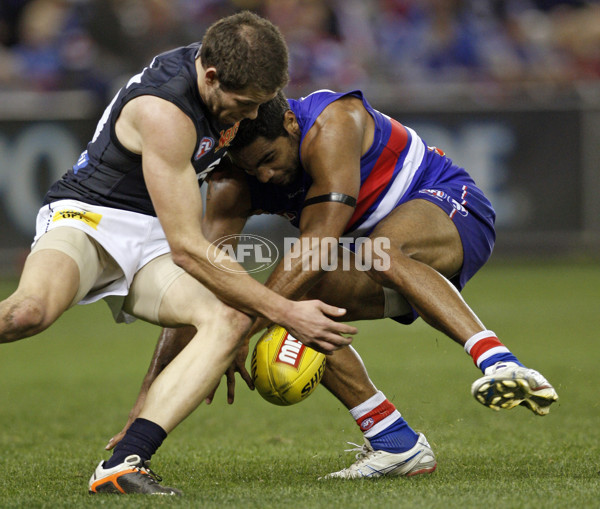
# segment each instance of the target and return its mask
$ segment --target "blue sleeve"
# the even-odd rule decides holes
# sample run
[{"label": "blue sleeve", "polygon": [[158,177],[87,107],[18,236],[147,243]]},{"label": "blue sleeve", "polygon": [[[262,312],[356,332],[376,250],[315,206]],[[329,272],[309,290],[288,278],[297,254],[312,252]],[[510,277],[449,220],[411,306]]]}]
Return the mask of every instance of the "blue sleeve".
[{"label": "blue sleeve", "polygon": [[297,100],[288,99],[289,107],[295,114],[302,132],[302,138],[312,126],[318,117],[328,105],[344,96],[352,95],[364,99],[363,93],[359,90],[341,93],[337,93],[329,90],[319,90]]}]

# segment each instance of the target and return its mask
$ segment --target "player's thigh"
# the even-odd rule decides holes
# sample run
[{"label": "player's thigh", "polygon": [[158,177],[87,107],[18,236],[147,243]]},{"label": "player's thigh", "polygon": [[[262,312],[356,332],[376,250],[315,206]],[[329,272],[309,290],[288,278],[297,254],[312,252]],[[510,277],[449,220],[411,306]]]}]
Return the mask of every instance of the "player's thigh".
[{"label": "player's thigh", "polygon": [[227,306],[197,280],[182,269],[174,264],[170,254],[165,254],[152,260],[136,273],[123,307],[126,312],[140,319],[166,327],[176,327],[184,325],[192,325],[196,326],[205,321],[214,319],[215,315],[220,315]]},{"label": "player's thigh", "polygon": [[370,236],[373,239],[380,238],[389,239],[390,251],[393,260],[394,256],[406,256],[424,263],[430,266],[448,278],[459,272],[463,263],[463,247],[459,233],[452,220],[444,210],[433,203],[422,199],[416,199],[401,204],[377,226]]},{"label": "player's thigh", "polygon": [[311,289],[305,298],[319,299],[328,304],[345,308],[347,312],[342,321],[374,319],[383,318],[385,304],[383,288],[369,276],[364,270],[360,270],[361,266],[357,264],[355,254],[348,250],[339,248],[336,270],[325,271],[317,283]]},{"label": "player's thigh", "polygon": [[67,227],[61,227],[50,230],[38,239],[26,261],[17,292],[23,296],[32,296],[44,305],[47,315],[56,317],[69,307],[74,305],[86,295],[93,286],[103,268],[96,243],[81,230]]}]

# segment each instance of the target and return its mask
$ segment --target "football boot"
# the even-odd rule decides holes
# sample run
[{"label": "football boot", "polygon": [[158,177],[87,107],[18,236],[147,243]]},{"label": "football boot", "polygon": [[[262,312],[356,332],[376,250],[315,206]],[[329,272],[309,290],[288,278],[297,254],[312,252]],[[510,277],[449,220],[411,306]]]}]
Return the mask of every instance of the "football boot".
[{"label": "football boot", "polygon": [[89,482],[89,493],[139,494],[162,495],[181,495],[180,491],[170,487],[166,487],[161,485],[162,478],[152,471],[149,466],[150,462],[148,461],[143,462],[138,455],[130,455],[120,464],[112,468],[105,469],[103,466],[104,461],[100,462]]},{"label": "football boot", "polygon": [[472,395],[482,404],[497,411],[501,409],[509,409],[519,405],[524,406],[536,414],[542,416],[548,414],[552,403],[558,400],[558,395],[550,383],[537,371],[509,362],[499,362],[485,369],[485,375],[474,382],[471,388]]},{"label": "football boot", "polygon": [[358,448],[346,450],[351,451],[358,450],[355,463],[344,469],[329,474],[319,479],[327,479],[338,478],[347,479],[385,477],[402,476],[407,477],[434,472],[437,466],[434,454],[425,436],[420,433],[417,443],[410,450],[400,453],[393,453],[381,450],[374,450],[366,437],[365,444],[361,446],[354,444]]}]

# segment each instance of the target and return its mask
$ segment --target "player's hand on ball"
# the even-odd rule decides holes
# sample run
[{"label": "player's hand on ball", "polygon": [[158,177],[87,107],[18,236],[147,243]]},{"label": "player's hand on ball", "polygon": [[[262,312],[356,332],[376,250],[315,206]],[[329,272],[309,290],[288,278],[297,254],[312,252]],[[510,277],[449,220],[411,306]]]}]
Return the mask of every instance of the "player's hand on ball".
[{"label": "player's hand on ball", "polygon": [[341,334],[355,334],[359,331],[353,326],[332,320],[327,315],[337,318],[343,317],[347,313],[345,309],[329,305],[317,300],[295,302],[288,314],[289,319],[282,321],[282,325],[296,338],[310,348],[327,355],[338,349],[351,344],[352,338]]}]

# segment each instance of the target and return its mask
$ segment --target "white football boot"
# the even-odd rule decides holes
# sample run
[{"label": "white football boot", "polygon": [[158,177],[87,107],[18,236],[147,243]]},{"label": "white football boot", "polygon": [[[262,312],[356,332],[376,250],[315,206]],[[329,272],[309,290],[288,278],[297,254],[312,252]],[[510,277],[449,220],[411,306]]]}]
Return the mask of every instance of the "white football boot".
[{"label": "white football boot", "polygon": [[522,367],[515,363],[509,362],[499,362],[485,369],[485,375],[474,382],[471,388],[472,395],[482,404],[497,411],[501,409],[509,409],[521,404],[527,407],[536,414],[542,416],[548,414],[550,405],[558,400],[558,395],[550,383],[538,372],[532,369]]},{"label": "white football boot", "polygon": [[364,446],[356,445],[358,449],[350,449],[346,451],[361,451],[356,455],[357,461],[347,468],[329,474],[318,479],[342,478],[347,479],[403,476],[408,477],[433,472],[437,465],[434,454],[425,436],[420,433],[418,440],[414,447],[404,453],[392,453],[380,450],[374,450],[366,437]]}]

